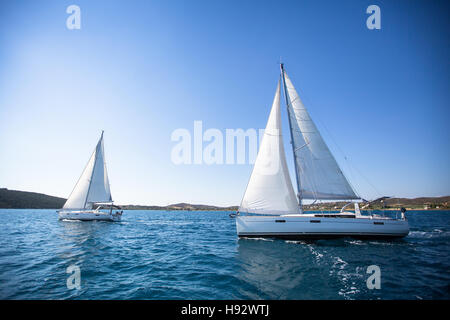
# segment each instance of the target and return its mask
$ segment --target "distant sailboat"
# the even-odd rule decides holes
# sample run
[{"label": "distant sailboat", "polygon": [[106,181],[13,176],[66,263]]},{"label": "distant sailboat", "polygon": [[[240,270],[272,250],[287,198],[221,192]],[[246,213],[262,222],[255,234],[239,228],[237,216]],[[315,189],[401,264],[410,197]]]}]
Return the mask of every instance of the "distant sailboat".
[{"label": "distant sailboat", "polygon": [[[121,221],[122,210],[118,206],[114,206],[112,200],[104,155],[103,131],[94,151],[89,160],[82,174],[69,197],[61,210],[57,211],[60,220],[64,219],[69,220],[96,220]],[[113,213],[113,209],[119,210]]]},{"label": "distant sailboat", "polygon": [[[278,85],[265,131],[249,182],[236,217],[237,232],[239,237],[269,237],[290,239],[309,238],[322,238],[346,236],[376,238],[405,237],[409,232],[409,226],[402,210],[402,219],[393,219],[381,216],[369,215],[361,215],[357,200],[360,200],[347,180],[308,113],[281,63],[281,78]],[[288,171],[281,130],[281,115],[280,110],[281,82],[283,86],[287,106],[298,193],[296,197]],[[342,208],[340,213],[303,214],[302,202],[304,200],[346,200],[351,201]],[[345,211],[346,207],[353,203],[355,208],[354,212]]]}]

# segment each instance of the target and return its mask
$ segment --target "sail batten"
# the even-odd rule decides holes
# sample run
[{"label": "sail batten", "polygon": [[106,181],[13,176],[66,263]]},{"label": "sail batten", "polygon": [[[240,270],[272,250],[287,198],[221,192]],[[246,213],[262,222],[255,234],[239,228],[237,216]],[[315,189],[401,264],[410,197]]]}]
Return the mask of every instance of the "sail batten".
[{"label": "sail batten", "polygon": [[348,200],[359,199],[344,175],[321,135],[303,104],[298,94],[284,69],[282,69],[284,84],[293,148],[294,158],[299,195],[301,199],[326,200]]},{"label": "sail batten", "polygon": [[94,203],[108,202],[112,201],[110,190],[109,181],[106,168],[106,164],[104,160],[104,154],[103,133],[83,172],[69,197],[63,207],[65,209],[91,209]]},{"label": "sail batten", "polygon": [[280,95],[280,83],[279,81],[269,117],[250,179],[239,209],[240,212],[245,212],[261,214],[270,214],[274,215],[299,213],[298,204],[288,171],[284,149],[281,128]]}]

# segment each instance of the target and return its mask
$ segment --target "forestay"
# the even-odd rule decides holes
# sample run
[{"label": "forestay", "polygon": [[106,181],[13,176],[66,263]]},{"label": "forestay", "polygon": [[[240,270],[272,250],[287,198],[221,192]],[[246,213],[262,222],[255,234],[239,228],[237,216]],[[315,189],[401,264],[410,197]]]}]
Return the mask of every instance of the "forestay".
[{"label": "forestay", "polygon": [[285,155],[281,130],[280,97],[280,81],[277,88],[270,114],[250,179],[239,209],[242,212],[246,212],[264,214],[275,214],[273,215],[299,213],[299,207],[288,171]]},{"label": "forestay", "polygon": [[106,202],[112,202],[109,183],[104,156],[103,133],[102,134],[96,148],[77,183],[68,199],[64,205],[63,209],[91,209],[92,207],[93,203]]}]

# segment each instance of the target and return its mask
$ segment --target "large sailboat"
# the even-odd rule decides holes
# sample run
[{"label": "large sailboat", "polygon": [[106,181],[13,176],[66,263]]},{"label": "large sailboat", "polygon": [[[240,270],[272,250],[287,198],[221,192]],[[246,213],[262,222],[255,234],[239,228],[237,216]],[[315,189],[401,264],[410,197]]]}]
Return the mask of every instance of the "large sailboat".
[{"label": "large sailboat", "polygon": [[123,212],[120,207],[113,205],[104,154],[103,131],[94,151],[89,160],[82,174],[62,209],[57,211],[59,220],[95,220],[120,221]]},{"label": "large sailboat", "polygon": [[[239,237],[264,237],[289,239],[351,237],[362,238],[395,238],[406,236],[409,232],[409,226],[402,209],[400,218],[391,218],[379,215],[361,213],[358,203],[362,200],[356,194],[344,175],[302,102],[284,68],[281,63],[281,74],[264,134],[247,188],[236,216],[236,228]],[[281,84],[283,88],[287,107],[298,194],[295,194],[287,166],[281,129],[281,114],[280,110]],[[337,213],[303,213],[302,200],[319,201],[345,201],[348,203]],[[345,210],[353,203],[354,211]]]}]

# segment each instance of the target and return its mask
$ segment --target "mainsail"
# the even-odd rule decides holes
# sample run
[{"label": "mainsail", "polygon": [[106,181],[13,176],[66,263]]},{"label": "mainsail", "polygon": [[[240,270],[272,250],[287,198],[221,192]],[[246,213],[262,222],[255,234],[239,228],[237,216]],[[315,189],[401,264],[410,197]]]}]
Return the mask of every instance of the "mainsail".
[{"label": "mainsail", "polygon": [[299,207],[288,171],[285,155],[281,130],[280,95],[280,81],[277,88],[270,114],[250,179],[242,201],[240,206],[239,211],[263,214],[275,214],[273,215],[299,213]]},{"label": "mainsail", "polygon": [[297,183],[300,199],[329,200],[341,200],[359,199],[356,195],[337,163],[323,139],[303,104],[291,81],[284,70],[282,65],[282,72],[290,125],[297,178]]},{"label": "mainsail", "polygon": [[82,174],[72,192],[63,207],[65,209],[91,209],[93,204],[93,203],[110,202],[112,201],[109,183],[104,156],[103,131],[100,139]]}]

